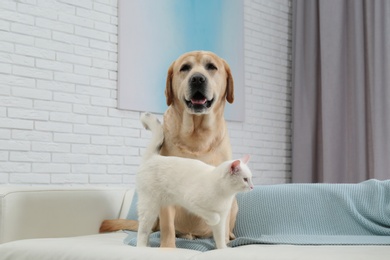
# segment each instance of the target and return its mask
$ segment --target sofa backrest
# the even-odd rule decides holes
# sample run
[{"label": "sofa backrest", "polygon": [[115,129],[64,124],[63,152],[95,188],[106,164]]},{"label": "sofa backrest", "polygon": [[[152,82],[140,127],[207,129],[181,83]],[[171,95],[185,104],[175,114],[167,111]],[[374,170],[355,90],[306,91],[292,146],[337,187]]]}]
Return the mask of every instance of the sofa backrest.
[{"label": "sofa backrest", "polygon": [[131,201],[130,197],[132,190],[121,188],[89,188],[83,187],[79,188],[71,187],[27,187],[23,186],[17,187],[10,187],[4,186],[0,188],[0,243],[21,239],[51,237],[61,237],[97,234],[101,223],[104,219],[113,219],[118,218],[121,214],[121,209],[128,206],[124,203],[126,198]]}]

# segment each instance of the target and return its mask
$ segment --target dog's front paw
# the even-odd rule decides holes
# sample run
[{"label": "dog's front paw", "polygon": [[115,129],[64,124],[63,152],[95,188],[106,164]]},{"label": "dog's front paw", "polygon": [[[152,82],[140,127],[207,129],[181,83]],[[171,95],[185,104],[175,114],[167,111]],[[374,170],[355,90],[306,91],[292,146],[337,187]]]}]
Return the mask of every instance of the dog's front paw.
[{"label": "dog's front paw", "polygon": [[160,247],[165,248],[176,248],[176,246],[175,241],[171,242],[167,242],[161,241]]}]

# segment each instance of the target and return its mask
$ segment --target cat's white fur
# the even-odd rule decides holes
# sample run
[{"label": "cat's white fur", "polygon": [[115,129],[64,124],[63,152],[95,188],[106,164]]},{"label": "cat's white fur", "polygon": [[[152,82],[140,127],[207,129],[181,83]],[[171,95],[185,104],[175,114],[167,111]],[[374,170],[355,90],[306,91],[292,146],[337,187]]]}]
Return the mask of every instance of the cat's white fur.
[{"label": "cat's white fur", "polygon": [[164,139],[163,130],[161,124],[155,116],[149,113],[141,115],[141,121],[145,128],[152,131],[152,140],[146,150],[137,175],[138,209],[138,215],[139,225],[137,241],[137,246],[142,247],[147,246],[152,227],[158,216],[161,207],[171,205],[179,205],[191,212],[205,219],[206,223],[211,226],[217,248],[226,248],[225,233],[227,217],[234,197],[236,193],[253,189],[252,175],[247,163],[249,156],[239,160],[226,161],[216,167],[204,163],[198,160],[178,157],[158,155]]}]

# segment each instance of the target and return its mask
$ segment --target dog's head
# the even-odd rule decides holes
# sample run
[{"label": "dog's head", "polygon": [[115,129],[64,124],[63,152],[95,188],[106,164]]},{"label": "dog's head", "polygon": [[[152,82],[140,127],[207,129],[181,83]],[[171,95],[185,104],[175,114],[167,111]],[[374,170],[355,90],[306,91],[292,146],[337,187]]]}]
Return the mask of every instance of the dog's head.
[{"label": "dog's head", "polygon": [[231,104],[234,100],[234,90],[232,74],[228,65],[225,61],[212,52],[202,51],[193,51],[182,55],[177,60],[173,62],[168,71],[165,93],[168,107],[172,104],[185,108],[188,113],[193,114],[208,114],[212,108],[216,106],[222,106],[226,100]]}]

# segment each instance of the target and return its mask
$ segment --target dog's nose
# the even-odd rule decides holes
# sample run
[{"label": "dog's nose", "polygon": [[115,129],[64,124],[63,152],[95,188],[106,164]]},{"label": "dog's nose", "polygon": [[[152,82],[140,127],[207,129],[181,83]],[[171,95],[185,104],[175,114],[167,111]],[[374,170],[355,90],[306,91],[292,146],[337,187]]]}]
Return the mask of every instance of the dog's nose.
[{"label": "dog's nose", "polygon": [[199,73],[195,73],[195,74],[191,76],[190,81],[191,84],[200,85],[206,82],[206,77],[203,75]]}]

